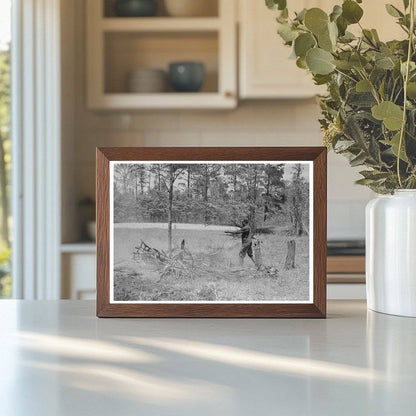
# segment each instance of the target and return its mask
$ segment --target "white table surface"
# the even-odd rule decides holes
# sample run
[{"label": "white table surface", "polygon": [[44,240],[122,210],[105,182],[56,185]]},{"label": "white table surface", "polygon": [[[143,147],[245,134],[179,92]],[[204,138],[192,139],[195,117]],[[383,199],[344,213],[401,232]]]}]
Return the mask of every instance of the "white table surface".
[{"label": "white table surface", "polygon": [[330,301],[328,320],[202,319],[97,319],[94,315],[95,303],[86,301],[30,302],[25,301],[0,301],[0,416],[133,415],[197,415],[283,415],[346,415],[351,416],[416,415],[416,320],[367,312],[363,301]]}]

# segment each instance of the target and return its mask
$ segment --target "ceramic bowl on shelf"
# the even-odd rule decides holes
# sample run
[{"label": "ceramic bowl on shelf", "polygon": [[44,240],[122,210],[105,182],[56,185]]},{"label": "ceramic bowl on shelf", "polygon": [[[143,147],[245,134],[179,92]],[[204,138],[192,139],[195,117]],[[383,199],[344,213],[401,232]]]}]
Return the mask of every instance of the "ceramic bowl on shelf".
[{"label": "ceramic bowl on shelf", "polygon": [[198,92],[201,88],[204,82],[205,78],[205,68],[203,63],[197,62],[174,62],[169,65],[169,80],[172,87],[176,92]]},{"label": "ceramic bowl on shelf", "polygon": [[116,0],[114,7],[115,12],[116,16],[123,17],[147,17],[156,16],[158,7],[158,0]]},{"label": "ceramic bowl on shelf", "polygon": [[169,16],[176,17],[196,17],[217,16],[217,0],[164,0],[166,10]]},{"label": "ceramic bowl on shelf", "polygon": [[128,92],[135,93],[161,93],[167,91],[167,75],[165,71],[159,69],[145,68],[139,68],[130,72],[128,78]]}]

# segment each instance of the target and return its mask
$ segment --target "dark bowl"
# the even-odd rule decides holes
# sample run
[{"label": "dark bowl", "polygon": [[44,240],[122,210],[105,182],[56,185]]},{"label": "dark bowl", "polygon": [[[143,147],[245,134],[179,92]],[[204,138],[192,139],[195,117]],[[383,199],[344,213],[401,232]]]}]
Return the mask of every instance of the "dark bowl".
[{"label": "dark bowl", "polygon": [[115,4],[115,14],[120,17],[149,17],[157,15],[158,4],[158,0],[117,0]]},{"label": "dark bowl", "polygon": [[177,92],[198,92],[201,88],[204,82],[205,78],[205,68],[203,63],[197,62],[174,62],[169,65],[169,77],[170,83],[173,89]]}]

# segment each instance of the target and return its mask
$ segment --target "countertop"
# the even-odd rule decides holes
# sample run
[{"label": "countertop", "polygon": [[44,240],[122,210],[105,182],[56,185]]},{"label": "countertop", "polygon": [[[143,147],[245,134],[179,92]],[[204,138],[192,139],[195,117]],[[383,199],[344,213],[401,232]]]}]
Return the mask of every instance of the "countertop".
[{"label": "countertop", "polygon": [[0,416],[129,415],[225,416],[232,415],[320,415],[378,415],[416,415],[416,319],[384,315],[368,311],[363,301],[329,301],[327,320],[206,319],[96,319],[95,303],[87,301],[0,301]]}]

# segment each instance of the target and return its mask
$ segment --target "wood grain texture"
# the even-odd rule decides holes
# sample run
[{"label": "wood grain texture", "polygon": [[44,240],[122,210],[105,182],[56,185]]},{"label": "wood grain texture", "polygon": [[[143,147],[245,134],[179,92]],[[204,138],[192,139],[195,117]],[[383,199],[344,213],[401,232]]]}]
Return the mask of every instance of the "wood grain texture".
[{"label": "wood grain texture", "polygon": [[[323,147],[276,147],[200,148],[101,148],[97,149],[97,193],[96,197],[97,205],[97,317],[166,317],[257,318],[326,318],[326,180],[327,149]],[[171,303],[111,304],[109,283],[109,250],[110,246],[109,235],[109,161],[313,161],[313,214],[314,280],[314,302],[309,304],[247,303],[243,304],[227,303]]]},{"label": "wood grain texture", "polygon": [[334,274],[340,273],[345,274],[365,274],[365,256],[328,256],[327,262],[328,260],[327,272]]},{"label": "wood grain texture", "polygon": [[97,290],[97,316],[101,316],[102,311],[109,305],[109,252],[110,247],[109,232],[109,211],[110,207],[109,202],[109,161],[101,151],[97,148],[96,153],[96,217],[97,237],[96,241],[97,263],[96,267],[97,273],[97,280],[96,284]]},{"label": "wood grain texture", "polygon": [[[112,147],[97,149],[110,161],[151,161],[202,161],[207,160],[230,161],[236,160],[247,161],[315,161],[322,153],[325,147],[218,147],[131,147]],[[326,163],[326,153],[325,155],[325,165]]]},{"label": "wood grain texture", "polygon": [[313,203],[314,207],[313,212],[313,225],[314,233],[313,237],[314,250],[313,254],[314,258],[314,304],[318,309],[322,315],[322,317],[326,317],[326,290],[327,246],[327,149],[319,146],[320,152],[313,160]]},{"label": "wood grain texture", "polygon": [[364,283],[366,282],[365,275],[366,274],[327,274],[327,283],[336,283],[334,284],[342,283],[355,284]]}]

